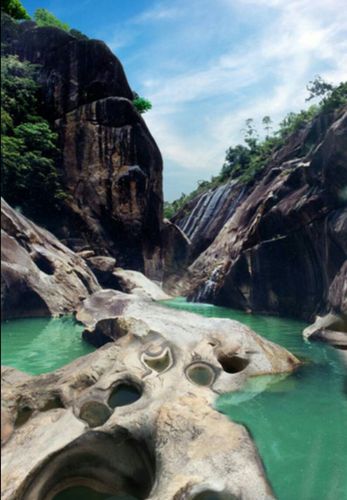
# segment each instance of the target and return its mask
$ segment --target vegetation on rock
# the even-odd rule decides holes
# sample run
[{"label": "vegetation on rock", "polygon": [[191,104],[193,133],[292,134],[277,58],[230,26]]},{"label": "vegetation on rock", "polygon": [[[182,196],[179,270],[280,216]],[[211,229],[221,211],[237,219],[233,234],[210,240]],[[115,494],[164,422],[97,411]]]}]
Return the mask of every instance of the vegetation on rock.
[{"label": "vegetation on rock", "polygon": [[39,87],[35,80],[36,66],[26,61],[20,61],[17,56],[7,55],[1,57],[1,114],[2,120],[1,133],[1,183],[2,193],[8,202],[21,207],[28,213],[38,212],[52,208],[56,208],[64,197],[56,162],[58,156],[57,141],[57,134],[52,130],[50,125],[40,114],[39,110],[38,93]]},{"label": "vegetation on rock", "polygon": [[243,131],[245,144],[238,144],[227,149],[224,163],[220,172],[217,176],[213,176],[209,181],[199,181],[196,189],[187,195],[182,193],[180,197],[172,203],[166,202],[164,206],[164,216],[170,218],[186,204],[200,194],[229,181],[234,180],[242,184],[246,184],[253,181],[258,173],[262,171],[269,161],[274,152],[282,146],[290,135],[303,128],[316,116],[320,113],[329,113],[338,109],[347,103],[347,82],[342,82],[336,86],[326,82],[319,76],[308,84],[307,89],[309,93],[308,101],[314,98],[320,98],[319,103],[312,105],[307,109],[296,113],[291,112],[280,122],[278,130],[270,135],[272,128],[272,119],[268,116],[264,116],[262,122],[264,133],[264,139],[260,140],[252,118],[247,119]]},{"label": "vegetation on rock", "polygon": [[69,32],[70,28],[68,24],[61,21],[50,12],[47,10],[43,8],[39,8],[35,11],[34,15],[34,19],[38,26],[41,27],[55,27],[63,30]]},{"label": "vegetation on rock", "polygon": [[1,0],[1,11],[9,15],[13,18],[19,20],[26,19],[30,19],[30,17],[26,10],[21,3],[20,0]]},{"label": "vegetation on rock", "polygon": [[138,95],[135,91],[134,93],[133,92],[134,96],[133,104],[138,112],[142,114],[152,109],[152,103],[147,99]]}]

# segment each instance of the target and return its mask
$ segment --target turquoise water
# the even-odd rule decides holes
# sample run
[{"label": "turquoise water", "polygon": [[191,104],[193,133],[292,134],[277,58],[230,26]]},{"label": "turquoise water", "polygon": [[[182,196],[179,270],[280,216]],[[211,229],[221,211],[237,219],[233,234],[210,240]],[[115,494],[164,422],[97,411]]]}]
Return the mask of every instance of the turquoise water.
[{"label": "turquoise water", "polygon": [[96,349],[81,339],[81,334],[83,330],[83,326],[79,325],[72,317],[63,317],[61,318],[41,318],[19,319],[2,322],[1,327],[1,364],[14,367],[18,369],[33,375],[52,371],[72,361],[78,357],[90,353]]},{"label": "turquoise water", "polygon": [[258,394],[254,383],[250,383],[248,388],[240,393],[231,393],[221,396],[216,403],[217,409],[234,420],[247,426],[255,441],[261,455],[270,481],[279,500],[347,500],[347,410],[346,389],[346,374],[336,350],[324,344],[304,342],[301,335],[305,323],[291,319],[247,314],[243,312],[209,305],[187,303],[183,298],[164,302],[168,306],[198,313],[210,317],[232,318],[244,323],[270,340],[276,342],[307,361],[296,373],[272,385],[264,392]]},{"label": "turquoise water", "polygon": [[[302,339],[301,333],[306,323],[289,319],[248,314],[238,311],[209,305],[187,303],[183,298],[164,302],[165,306],[192,311],[210,317],[223,317],[239,320],[267,338],[287,348],[307,362],[296,373],[272,385],[264,392],[257,392],[256,379],[241,392],[226,394],[220,397],[216,404],[217,409],[236,421],[246,425],[253,437],[261,454],[269,479],[279,500],[347,500],[347,407],[344,369],[335,350],[323,344],[305,343]],[[70,317],[55,319],[20,319],[2,323],[2,364],[14,366],[33,375],[53,370],[95,349],[81,340],[82,327]],[[81,487],[64,492],[57,498],[83,498],[87,500],[117,498],[106,494],[88,492]]]}]

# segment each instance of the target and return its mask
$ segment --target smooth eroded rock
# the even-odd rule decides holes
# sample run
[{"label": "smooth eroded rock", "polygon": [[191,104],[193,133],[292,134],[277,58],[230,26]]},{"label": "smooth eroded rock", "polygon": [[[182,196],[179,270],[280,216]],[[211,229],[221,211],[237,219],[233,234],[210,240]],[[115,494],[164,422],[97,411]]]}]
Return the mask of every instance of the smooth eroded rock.
[{"label": "smooth eroded rock", "polygon": [[[86,300],[78,315],[93,335],[102,322],[114,341],[54,372],[34,377],[25,376],[13,368],[2,368],[2,402],[8,420],[15,423],[2,448],[4,500],[40,500],[69,488],[82,486],[109,494],[124,493],[154,500],[214,497],[222,499],[270,500],[274,497],[256,448],[247,430],[216,411],[212,406],[218,394],[241,389],[248,379],[266,373],[282,377],[299,365],[298,360],[286,350],[264,339],[236,321],[204,318],[191,313],[169,309],[138,297],[111,290],[102,290]],[[278,378],[265,377],[257,390],[262,390]]]},{"label": "smooth eroded rock", "polygon": [[81,301],[101,287],[83,259],[62,244],[49,232],[35,224],[18,212],[14,210],[2,199],[1,204],[1,255],[2,259],[1,270],[1,305],[3,318],[61,315],[73,312]]}]

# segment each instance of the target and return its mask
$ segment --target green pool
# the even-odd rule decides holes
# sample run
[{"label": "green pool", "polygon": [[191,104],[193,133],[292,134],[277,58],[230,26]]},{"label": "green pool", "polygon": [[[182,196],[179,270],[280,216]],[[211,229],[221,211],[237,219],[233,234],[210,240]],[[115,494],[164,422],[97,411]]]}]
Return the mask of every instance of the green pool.
[{"label": "green pool", "polygon": [[300,370],[278,383],[270,386],[264,393],[256,394],[256,388],[251,384],[241,393],[232,393],[221,396],[216,403],[216,407],[235,421],[245,424],[254,438],[263,460],[270,481],[279,500],[347,500],[347,417],[346,374],[336,350],[324,344],[303,342],[301,333],[306,324],[300,321],[275,317],[255,315],[211,305],[187,303],[183,298],[165,302],[168,306],[198,313],[204,316],[230,318],[243,322],[265,337],[285,347],[298,356],[308,361]]},{"label": "green pool", "polygon": [[[270,386],[265,392],[257,393],[254,384],[250,384],[242,392],[224,395],[215,403],[218,409],[236,421],[245,424],[253,436],[263,459],[268,476],[279,500],[347,500],[347,407],[346,390],[346,373],[335,350],[326,345],[306,343],[302,340],[301,331],[306,326],[303,322],[281,318],[248,314],[238,311],[209,305],[187,303],[183,298],[165,302],[166,306],[195,312],[210,317],[224,317],[239,320],[267,338],[284,346],[307,362],[299,371],[283,380]],[[55,319],[29,319],[11,320],[2,324],[2,364],[14,366],[33,375],[53,370],[95,349],[81,340],[82,327],[70,317]],[[65,493],[61,498],[83,498],[87,500],[113,498],[108,495],[86,492],[82,488]]]},{"label": "green pool", "polygon": [[23,371],[34,375],[52,371],[72,361],[76,358],[96,350],[86,342],[81,339],[83,327],[70,316],[58,318],[41,318],[19,319],[6,321],[1,323],[1,364],[14,367]]}]

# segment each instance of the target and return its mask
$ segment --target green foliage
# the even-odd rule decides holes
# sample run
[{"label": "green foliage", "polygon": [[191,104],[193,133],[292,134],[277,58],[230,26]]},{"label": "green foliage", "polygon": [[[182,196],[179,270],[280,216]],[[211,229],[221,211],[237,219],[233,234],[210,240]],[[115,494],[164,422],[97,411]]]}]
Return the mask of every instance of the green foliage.
[{"label": "green foliage", "polygon": [[36,105],[36,94],[38,86],[34,79],[36,67],[28,62],[23,62],[19,60],[17,56],[11,55],[1,58],[1,106],[10,116],[14,124],[17,124],[21,121],[26,120]]},{"label": "green foliage", "polygon": [[68,32],[70,31],[70,28],[68,24],[64,23],[57,18],[50,12],[47,10],[43,8],[39,8],[35,11],[34,15],[34,19],[35,21],[39,27],[56,27]]},{"label": "green foliage", "polygon": [[25,209],[27,213],[39,215],[57,207],[65,195],[62,189],[56,163],[58,152],[56,145],[57,141],[57,134],[53,132],[48,122],[38,114],[37,94],[38,86],[34,80],[36,67],[27,62],[20,62],[16,56],[10,55],[1,58],[1,66],[2,86],[1,90],[2,104],[1,108],[2,124],[1,151],[1,182],[2,192],[8,202],[20,206]]},{"label": "green foliage", "polygon": [[20,0],[1,0],[1,10],[12,17],[13,18],[19,20],[26,19],[30,19],[30,17],[26,10],[21,3]]},{"label": "green foliage", "polygon": [[334,89],[333,85],[330,84],[326,82],[319,76],[317,76],[314,80],[309,82],[309,83],[306,87],[307,89],[310,93],[306,101],[308,101],[316,97],[324,97],[331,93]]},{"label": "green foliage", "polygon": [[175,210],[173,206],[170,202],[164,202],[164,217],[168,219],[171,219],[174,215],[175,214]]},{"label": "green foliage", "polygon": [[335,110],[347,104],[347,82],[341,82],[338,86],[334,87],[332,91],[327,95],[323,99],[320,104],[321,108],[323,112],[330,112]]},{"label": "green foliage", "polygon": [[279,129],[276,133],[277,137],[278,136],[283,140],[293,133],[306,125],[318,114],[319,110],[319,105],[312,105],[306,110],[302,110],[297,113],[290,112],[286,116],[280,123]]},{"label": "green foliage", "polygon": [[225,161],[219,174],[208,181],[200,181],[197,188],[188,195],[183,193],[178,199],[171,203],[165,203],[164,208],[166,217],[171,217],[179,210],[184,209],[189,213],[188,202],[203,192],[216,187],[230,180],[236,180],[241,184],[253,182],[257,174],[262,171],[269,161],[275,150],[281,147],[290,135],[305,127],[316,116],[320,113],[329,113],[337,110],[347,104],[347,81],[335,86],[324,81],[320,76],[315,79],[306,87],[310,93],[307,99],[320,98],[319,104],[312,105],[307,109],[295,113],[291,112],[280,122],[278,130],[269,135],[272,130],[272,121],[270,116],[263,116],[262,123],[266,137],[259,142],[259,135],[256,129],[252,118],[247,119],[243,130],[244,136],[244,145],[240,144],[230,147],[226,152]]},{"label": "green foliage", "polygon": [[133,103],[138,112],[142,114],[148,111],[152,108],[152,106],[151,102],[147,99],[144,98],[137,95],[133,101]]}]

